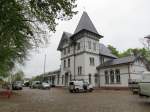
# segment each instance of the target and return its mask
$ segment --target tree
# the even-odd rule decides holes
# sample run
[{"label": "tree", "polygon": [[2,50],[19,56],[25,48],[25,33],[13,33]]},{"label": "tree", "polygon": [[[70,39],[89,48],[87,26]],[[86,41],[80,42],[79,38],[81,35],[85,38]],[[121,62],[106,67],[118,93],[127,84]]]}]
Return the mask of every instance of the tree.
[{"label": "tree", "polygon": [[34,77],[31,79],[34,81],[42,81],[43,79],[43,75],[39,75]]},{"label": "tree", "polygon": [[34,47],[38,47],[48,41],[49,36],[46,36],[45,32],[46,26],[49,30],[49,32],[55,32],[55,28],[58,20],[66,20],[71,19],[73,15],[77,13],[77,12],[72,10],[76,7],[75,1],[77,0],[0,0],[0,75],[6,74],[10,71],[15,67],[15,63],[23,63],[23,61],[27,58],[28,50],[33,48]]},{"label": "tree", "polygon": [[108,45],[108,48],[111,50],[112,54],[117,55],[115,56],[122,58],[120,57],[124,57],[134,55],[135,56],[140,55],[147,59],[148,56],[149,58],[149,53],[148,49],[144,48],[130,48],[122,52],[119,52],[116,48],[111,45]]},{"label": "tree", "polygon": [[23,81],[24,77],[24,72],[21,70],[20,70],[13,75],[12,76],[12,80],[15,81]]},{"label": "tree", "polygon": [[144,57],[148,57],[147,56],[148,51],[144,48],[130,48],[124,51],[125,52],[120,53],[120,57],[122,57],[134,55],[135,56],[140,55]]},{"label": "tree", "polygon": [[119,52],[116,48],[111,45],[108,45],[108,48],[111,50],[112,54],[113,54],[118,57],[120,57]]}]

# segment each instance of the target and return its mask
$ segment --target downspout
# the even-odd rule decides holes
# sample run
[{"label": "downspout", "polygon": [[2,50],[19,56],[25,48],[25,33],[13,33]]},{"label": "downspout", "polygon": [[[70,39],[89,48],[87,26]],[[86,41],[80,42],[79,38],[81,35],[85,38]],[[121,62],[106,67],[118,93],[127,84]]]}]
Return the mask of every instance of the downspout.
[{"label": "downspout", "polygon": [[76,44],[77,43],[73,42],[73,48],[74,60],[74,81],[76,79],[75,75],[76,71],[75,68],[76,70],[75,65],[76,67],[75,58],[75,50]]},{"label": "downspout", "polygon": [[99,79],[98,77],[99,81],[99,89],[100,87],[100,77],[101,79],[100,74],[100,70],[99,68],[98,73]]},{"label": "downspout", "polygon": [[128,63],[128,69],[129,79],[131,79],[130,72],[130,63]]}]

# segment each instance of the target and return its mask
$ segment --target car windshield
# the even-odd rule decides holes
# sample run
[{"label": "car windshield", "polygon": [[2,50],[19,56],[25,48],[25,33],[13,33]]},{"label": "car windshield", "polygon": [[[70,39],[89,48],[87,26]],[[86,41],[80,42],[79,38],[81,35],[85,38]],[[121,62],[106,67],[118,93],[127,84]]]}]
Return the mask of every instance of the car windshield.
[{"label": "car windshield", "polygon": [[16,81],[15,84],[22,84],[22,81]]}]

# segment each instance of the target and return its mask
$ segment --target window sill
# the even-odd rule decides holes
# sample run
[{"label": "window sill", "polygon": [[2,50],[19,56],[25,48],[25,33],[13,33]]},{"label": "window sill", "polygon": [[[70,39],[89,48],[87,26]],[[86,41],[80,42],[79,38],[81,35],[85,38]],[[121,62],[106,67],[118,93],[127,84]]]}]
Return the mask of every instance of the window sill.
[{"label": "window sill", "polygon": [[116,84],[121,84],[121,82],[117,82]]}]

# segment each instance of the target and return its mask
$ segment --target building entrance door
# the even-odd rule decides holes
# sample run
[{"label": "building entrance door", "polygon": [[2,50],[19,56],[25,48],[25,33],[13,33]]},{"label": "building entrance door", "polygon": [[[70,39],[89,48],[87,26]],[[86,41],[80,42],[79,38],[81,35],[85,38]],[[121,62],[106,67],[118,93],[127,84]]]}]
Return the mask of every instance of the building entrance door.
[{"label": "building entrance door", "polygon": [[99,87],[99,82],[100,84],[99,79],[100,81],[99,76],[98,74],[95,74],[95,87]]},{"label": "building entrance door", "polygon": [[52,76],[52,86],[55,86],[55,76]]},{"label": "building entrance door", "polygon": [[66,74],[65,72],[65,85],[68,85],[69,77],[68,71]]}]

